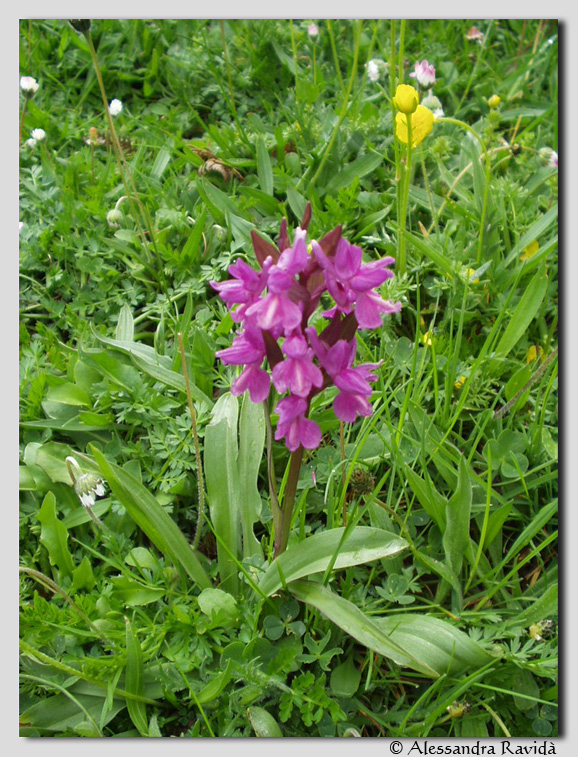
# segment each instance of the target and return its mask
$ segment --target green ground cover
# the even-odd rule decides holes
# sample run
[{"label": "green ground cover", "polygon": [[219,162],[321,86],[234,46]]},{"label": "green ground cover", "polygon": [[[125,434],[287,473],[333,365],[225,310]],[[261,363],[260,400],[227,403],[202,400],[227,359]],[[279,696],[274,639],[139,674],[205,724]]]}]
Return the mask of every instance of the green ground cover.
[{"label": "green ground cover", "polygon": [[[322,20],[210,20],[102,20],[87,22],[20,20],[20,76],[20,116],[20,627],[22,736],[369,736],[552,737],[558,734],[557,586],[558,408],[557,403],[558,264],[557,243],[558,38],[556,21],[528,20]],[[230,392],[243,368],[220,358],[239,340],[239,312],[217,290],[238,260],[270,277],[292,276],[266,329],[263,294],[253,317],[268,334],[263,370],[274,375],[266,406]],[[287,366],[289,301],[303,313],[310,302],[308,345],[326,336],[314,355],[325,384],[294,393],[308,413],[282,434],[287,408],[277,366]],[[364,253],[358,277],[338,273],[335,230]],[[332,369],[324,354],[331,337],[335,345],[357,343],[356,365]],[[302,226],[308,265],[296,278],[281,252],[296,242]],[[402,306],[365,329],[361,301],[375,310],[377,296]],[[409,76],[421,60],[435,66],[435,81]],[[364,408],[351,422],[340,417],[339,402]],[[390,255],[393,278],[373,283]],[[249,389],[264,380],[255,362]],[[374,300],[363,287],[363,275],[372,280]],[[305,445],[290,449],[293,431]],[[321,312],[338,304],[333,320]],[[346,392],[345,379],[363,388]]]}]

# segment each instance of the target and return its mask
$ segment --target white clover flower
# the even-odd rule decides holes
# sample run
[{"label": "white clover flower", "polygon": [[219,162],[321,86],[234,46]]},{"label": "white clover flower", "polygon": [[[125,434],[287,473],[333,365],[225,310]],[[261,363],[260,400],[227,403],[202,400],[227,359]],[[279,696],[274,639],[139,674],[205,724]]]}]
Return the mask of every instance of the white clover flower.
[{"label": "white clover flower", "polygon": [[24,93],[28,95],[32,95],[36,93],[38,89],[39,85],[37,81],[33,77],[27,76],[23,76],[20,80],[20,87]]},{"label": "white clover flower", "polygon": [[374,83],[378,81],[379,75],[379,68],[376,60],[371,59],[367,64],[367,74],[370,81]]},{"label": "white clover flower", "polygon": [[31,137],[31,138],[27,139],[25,144],[31,149],[32,149],[36,146],[37,142],[37,140]]},{"label": "white clover flower", "polygon": [[123,109],[123,105],[121,101],[117,99],[113,99],[109,105],[109,111],[111,116],[116,117],[121,113]]},{"label": "white clover flower", "polygon": [[382,76],[386,76],[388,69],[388,63],[387,63],[380,59],[371,59],[367,64],[367,74],[370,81],[374,83]]},{"label": "white clover flower", "polygon": [[484,39],[484,34],[476,27],[474,26],[470,28],[465,36],[468,41],[476,41],[481,44]]},{"label": "white clover flower", "polygon": [[308,33],[309,37],[313,39],[317,37],[319,34],[319,30],[316,24],[313,23],[308,26]]},{"label": "white clover flower", "polygon": [[423,60],[423,61],[415,63],[414,72],[410,73],[409,76],[415,78],[418,83],[422,88],[427,89],[431,88],[435,84],[436,76],[435,68],[433,64],[429,64],[427,60]]},{"label": "white clover flower", "polygon": [[31,133],[31,138],[35,140],[36,142],[43,141],[46,137],[46,133],[43,129],[39,128],[35,128]]}]

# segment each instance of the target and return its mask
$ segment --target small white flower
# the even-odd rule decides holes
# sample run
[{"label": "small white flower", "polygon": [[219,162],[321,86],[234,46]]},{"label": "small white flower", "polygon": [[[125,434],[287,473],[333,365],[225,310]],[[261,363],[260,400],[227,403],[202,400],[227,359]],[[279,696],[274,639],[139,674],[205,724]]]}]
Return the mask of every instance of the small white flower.
[{"label": "small white flower", "polygon": [[78,463],[74,457],[70,456],[65,460],[69,474],[72,480],[76,494],[85,508],[91,508],[95,503],[97,497],[105,496],[106,491],[104,481],[94,473],[83,473]]},{"label": "small white flower", "polygon": [[31,149],[32,149],[36,146],[37,142],[37,140],[31,137],[31,138],[27,139],[25,144]]},{"label": "small white flower", "polygon": [[22,232],[22,230],[24,226],[24,222],[21,222],[20,220],[19,225],[19,234],[21,230]]},{"label": "small white flower", "polygon": [[33,139],[37,141],[37,142],[42,141],[46,138],[46,133],[43,129],[39,128],[35,128],[31,133],[32,140]]},{"label": "small white flower", "polygon": [[315,26],[317,25],[313,23],[308,26],[308,33],[309,37],[313,39],[317,37],[319,35],[319,31],[317,26]]},{"label": "small white flower", "polygon": [[20,80],[20,87],[24,93],[28,95],[32,95],[36,93],[38,89],[39,85],[37,81],[33,77],[27,76],[23,76]]},{"label": "small white flower", "polygon": [[378,81],[379,75],[379,68],[378,64],[376,60],[372,59],[367,64],[367,74],[370,81],[374,83]]},{"label": "small white flower", "polygon": [[111,116],[116,117],[121,113],[123,109],[123,105],[121,101],[117,99],[113,99],[109,105],[109,111]]},{"label": "small white flower", "polygon": [[105,496],[106,490],[104,486],[104,481],[92,473],[85,473],[76,482],[74,488],[83,506],[88,508],[94,506],[97,497]]},{"label": "small white flower", "polygon": [[385,77],[387,74],[389,64],[380,59],[371,59],[367,64],[367,75],[371,82],[375,83],[381,76]]}]

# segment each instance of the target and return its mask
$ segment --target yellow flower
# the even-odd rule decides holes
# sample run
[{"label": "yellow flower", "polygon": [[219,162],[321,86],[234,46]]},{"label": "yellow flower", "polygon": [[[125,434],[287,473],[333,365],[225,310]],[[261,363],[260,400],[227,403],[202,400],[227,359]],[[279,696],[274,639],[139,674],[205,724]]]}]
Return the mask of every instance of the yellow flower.
[{"label": "yellow flower", "polygon": [[501,99],[498,95],[494,94],[488,99],[488,104],[491,109],[494,109],[498,107],[501,101]]},{"label": "yellow flower", "polygon": [[520,256],[520,260],[523,261],[529,260],[531,257],[537,253],[539,249],[539,245],[537,241],[533,240],[524,250],[522,255]]},{"label": "yellow flower", "polygon": [[538,357],[542,360],[544,359],[544,353],[543,349],[539,344],[538,346],[532,345],[529,349],[527,354],[526,361],[527,365],[528,364],[535,361],[539,358]]},{"label": "yellow flower", "polygon": [[[412,147],[416,147],[433,130],[434,117],[432,112],[424,106],[418,105],[416,110],[411,116]],[[396,134],[399,140],[404,144],[408,144],[408,132],[407,115],[401,112],[396,115]]]},{"label": "yellow flower", "polygon": [[432,346],[432,338],[433,334],[431,330],[425,333],[422,338],[423,344],[426,346]]},{"label": "yellow flower", "polygon": [[466,379],[466,377],[462,375],[461,374],[455,382],[454,381],[454,386],[456,389],[460,389],[465,383]]},{"label": "yellow flower", "polygon": [[393,103],[397,110],[405,114],[414,113],[418,107],[419,103],[419,95],[416,89],[410,85],[401,84],[397,87],[393,102]]},{"label": "yellow flower", "polygon": [[468,276],[471,283],[479,283],[479,278],[471,278],[475,275],[475,270],[469,267],[468,272]]}]

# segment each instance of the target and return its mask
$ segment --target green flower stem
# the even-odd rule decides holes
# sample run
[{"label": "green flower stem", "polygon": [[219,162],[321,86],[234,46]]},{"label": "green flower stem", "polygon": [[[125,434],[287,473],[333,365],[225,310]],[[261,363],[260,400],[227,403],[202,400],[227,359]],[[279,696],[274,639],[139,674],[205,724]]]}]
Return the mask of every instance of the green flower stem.
[{"label": "green flower stem", "polygon": [[[396,57],[395,53],[396,45],[395,19],[392,18],[390,28],[390,46],[389,69],[390,74],[389,78],[389,95],[392,117],[392,121],[395,131],[395,125],[396,109],[393,103],[397,85],[395,73],[396,69]],[[396,192],[396,213],[398,220],[401,216],[401,185],[402,178],[400,141],[394,138],[394,156],[396,172],[395,177],[397,191]],[[399,235],[397,240],[401,239],[401,235]]]},{"label": "green flower stem", "polygon": [[340,87],[342,94],[346,93],[343,80],[340,69],[333,31],[332,20],[327,18],[327,26],[333,58],[336,73],[339,81]]},{"label": "green flower stem", "polygon": [[28,98],[25,97],[22,108],[19,126],[19,146],[23,145],[22,144],[22,140],[23,124],[27,109],[27,102]]},{"label": "green flower stem", "polygon": [[224,20],[219,21],[220,26],[223,55],[225,62],[229,92],[229,96],[233,118],[241,136],[247,145],[251,145],[242,124],[239,119],[236,110],[234,88],[231,75],[229,58],[227,48],[224,26]]},{"label": "green flower stem", "polygon": [[412,147],[412,136],[411,115],[409,112],[406,117],[408,132],[407,156],[403,174],[403,179],[401,185],[401,197],[399,221],[399,228],[400,226],[398,248],[399,252],[398,259],[398,268],[400,276],[406,274],[406,261],[405,238],[404,233],[406,228],[409,191],[411,181]]},{"label": "green flower stem", "polygon": [[357,33],[355,41],[353,64],[347,90],[344,96],[343,104],[341,112],[330,139],[324,152],[316,172],[310,182],[310,186],[313,186],[319,177],[324,167],[326,162],[330,155],[336,138],[342,123],[347,113],[349,102],[349,98],[352,90],[353,84],[357,74],[357,66],[359,54],[360,42],[363,21],[360,19],[357,29]]},{"label": "green flower stem", "polygon": [[304,452],[304,448],[300,445],[291,455],[289,471],[287,482],[283,498],[280,533],[275,533],[275,558],[285,551],[288,541],[295,498],[296,491]]},{"label": "green flower stem", "polygon": [[489,153],[482,139],[474,129],[466,123],[457,119],[446,117],[436,119],[440,123],[451,123],[460,127],[472,134],[479,143],[484,153],[485,159],[485,183],[480,222],[480,229],[478,242],[477,265],[480,265],[482,258],[483,240],[489,196],[490,177],[491,167]]},{"label": "green flower stem", "polygon": [[404,77],[404,45],[406,20],[401,18],[400,28],[399,44],[398,57],[398,82],[399,84],[403,83]]},{"label": "green flower stem", "polygon": [[469,93],[470,88],[477,74],[478,68],[484,56],[485,52],[491,29],[493,24],[493,20],[490,20],[484,36],[482,44],[474,65],[472,68],[471,73],[460,101],[455,111],[457,113],[459,112],[463,104]]},{"label": "green flower stem", "polygon": [[266,427],[266,444],[267,466],[269,488],[274,529],[274,534],[281,534],[282,528],[282,512],[279,504],[272,453],[272,448],[273,438],[270,412],[267,399],[263,403]]},{"label": "green flower stem", "polygon": [[192,544],[193,550],[197,549],[200,538],[205,506],[205,499],[201,457],[197,429],[196,418],[196,414],[191,392],[183,340],[180,331],[178,337],[181,355],[182,368],[184,377],[187,397],[191,417],[197,472],[198,504],[197,523],[194,538]]}]

